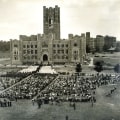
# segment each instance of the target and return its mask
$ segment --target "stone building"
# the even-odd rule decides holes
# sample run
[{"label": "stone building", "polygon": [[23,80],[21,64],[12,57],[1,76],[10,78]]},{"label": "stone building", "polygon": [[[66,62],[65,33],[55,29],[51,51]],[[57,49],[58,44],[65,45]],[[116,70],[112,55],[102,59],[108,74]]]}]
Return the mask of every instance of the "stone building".
[{"label": "stone building", "polygon": [[46,34],[50,33],[54,33],[55,35],[55,39],[59,40],[60,38],[60,9],[56,4],[55,8],[49,7],[51,8],[46,8],[46,6],[43,7],[43,16],[44,14],[43,19],[43,25],[44,23],[43,28],[44,34],[48,35]]},{"label": "stone building", "polygon": [[96,52],[103,52],[104,42],[104,36],[98,35],[97,34],[95,41],[95,46]]},{"label": "stone building", "polygon": [[76,63],[78,62],[83,63],[86,53],[86,41],[85,34],[77,35],[69,34],[68,39],[60,39],[60,8],[57,6],[54,7],[56,8],[49,7],[51,8],[46,8],[44,5],[43,10],[43,28],[44,34],[30,35],[32,36],[21,35],[19,36],[19,40],[11,40],[11,45],[10,43],[11,51],[11,64],[40,64],[42,61],[42,63],[59,64],[72,63]]},{"label": "stone building", "polygon": [[116,51],[119,52],[120,50],[120,41],[117,41],[116,44]]},{"label": "stone building", "polygon": [[104,51],[106,51],[112,47],[115,47],[116,45],[116,37],[110,36],[105,36],[104,39]]},{"label": "stone building", "polygon": [[90,36],[90,32],[86,32],[86,46],[89,46]]},{"label": "stone building", "polygon": [[90,52],[95,52],[95,38],[90,38],[89,45]]},{"label": "stone building", "polygon": [[93,38],[90,36],[90,32],[86,32],[86,51],[87,53],[94,52],[95,52],[95,38]]}]

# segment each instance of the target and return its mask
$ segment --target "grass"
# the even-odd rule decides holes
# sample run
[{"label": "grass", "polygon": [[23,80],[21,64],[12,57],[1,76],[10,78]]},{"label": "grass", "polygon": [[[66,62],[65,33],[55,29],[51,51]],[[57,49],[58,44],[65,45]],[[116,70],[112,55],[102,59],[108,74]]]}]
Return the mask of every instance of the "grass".
[{"label": "grass", "polygon": [[76,103],[76,110],[69,106],[69,103],[61,103],[61,105],[53,105],[47,104],[49,105],[43,104],[39,110],[37,105],[36,103],[33,107],[31,100],[20,100],[17,102],[13,102],[13,106],[10,108],[1,108],[0,111],[1,114],[0,115],[1,120],[65,120],[66,115],[68,115],[69,120],[110,120],[114,119],[115,120],[119,120],[120,116],[120,109],[119,104],[120,96],[118,97],[117,97],[119,92],[120,94],[120,88],[118,84],[117,86],[118,90],[117,88],[116,94],[115,92],[111,98],[109,98],[105,97],[105,93],[109,91],[113,86],[103,86],[97,89],[97,101],[94,105],[94,107],[91,106],[91,103]]},{"label": "grass", "polygon": [[[11,107],[6,107],[4,108],[0,107],[0,120],[65,120],[66,115],[68,115],[69,120],[110,120],[114,119],[115,120],[119,120],[120,116],[120,103],[119,105],[120,97],[120,84],[116,85],[115,86],[117,87],[117,91],[110,97],[107,97],[105,96],[112,87],[113,89],[114,85],[111,85],[103,86],[99,88],[97,88],[96,94],[97,101],[94,105],[94,107],[92,107],[91,103],[76,103],[76,110],[69,106],[69,103],[61,103],[61,105],[49,105],[51,104],[45,105],[47,104],[42,105],[40,109],[39,110],[37,105],[36,103],[33,107],[31,100],[20,100],[17,102],[13,102],[13,106]],[[74,67],[66,67],[65,66],[58,68],[56,67],[57,70],[74,71]],[[84,66],[83,71],[91,72],[92,71],[90,67],[89,69],[88,66]],[[0,64],[6,64],[6,61],[0,61]],[[16,70],[15,68],[13,69],[7,69],[7,68],[3,70],[7,70],[11,71],[12,70]],[[109,60],[110,63],[112,62],[111,60],[115,58],[113,58],[111,57],[110,61],[108,58],[107,61]],[[4,71],[2,70],[4,69],[0,69],[0,71]],[[114,60],[112,61],[116,62]]]},{"label": "grass", "polygon": [[[116,52],[118,53],[111,54],[107,53],[108,54],[98,54],[99,57],[94,57],[94,61],[100,61],[98,60],[103,61],[104,61],[105,64],[108,64],[108,66],[113,66],[117,64],[118,63],[120,63],[120,52]],[[104,57],[103,58],[103,56],[104,56]]]},{"label": "grass", "polygon": [[7,52],[4,51],[0,51],[0,58],[10,58],[10,51],[5,51]]}]

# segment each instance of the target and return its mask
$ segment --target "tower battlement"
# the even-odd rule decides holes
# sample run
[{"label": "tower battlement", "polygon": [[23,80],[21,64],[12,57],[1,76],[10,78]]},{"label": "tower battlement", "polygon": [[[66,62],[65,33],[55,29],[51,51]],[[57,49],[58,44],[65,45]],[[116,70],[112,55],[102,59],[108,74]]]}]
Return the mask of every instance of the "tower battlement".
[{"label": "tower battlement", "polygon": [[43,19],[44,27],[43,28],[44,34],[54,33],[55,35],[55,39],[59,39],[58,40],[60,39],[60,9],[56,4],[55,8],[49,7],[48,9],[45,5],[43,8]]}]

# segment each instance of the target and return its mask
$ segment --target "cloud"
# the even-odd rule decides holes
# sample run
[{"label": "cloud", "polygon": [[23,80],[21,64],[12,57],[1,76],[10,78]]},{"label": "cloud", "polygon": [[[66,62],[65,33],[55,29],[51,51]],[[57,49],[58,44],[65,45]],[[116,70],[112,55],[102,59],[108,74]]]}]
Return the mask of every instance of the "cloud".
[{"label": "cloud", "polygon": [[69,33],[80,34],[83,32],[90,31],[94,36],[97,34],[104,34],[102,35],[108,34],[116,36],[120,39],[120,34],[119,36],[120,27],[119,29],[120,23],[120,10],[119,5],[120,7],[120,1],[118,0],[0,0],[0,19],[1,17],[0,24],[0,39],[6,39],[18,36],[18,38],[20,34],[32,34],[43,33],[43,6],[47,6],[48,7],[57,5],[61,7],[61,31],[62,37],[67,37]]}]

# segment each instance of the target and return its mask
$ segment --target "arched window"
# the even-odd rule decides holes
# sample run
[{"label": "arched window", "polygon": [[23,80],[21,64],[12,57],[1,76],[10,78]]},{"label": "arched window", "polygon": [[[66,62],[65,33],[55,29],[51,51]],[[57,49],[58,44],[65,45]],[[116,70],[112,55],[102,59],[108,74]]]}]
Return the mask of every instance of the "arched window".
[{"label": "arched window", "polygon": [[74,47],[78,46],[77,45],[77,43],[74,43]]}]

